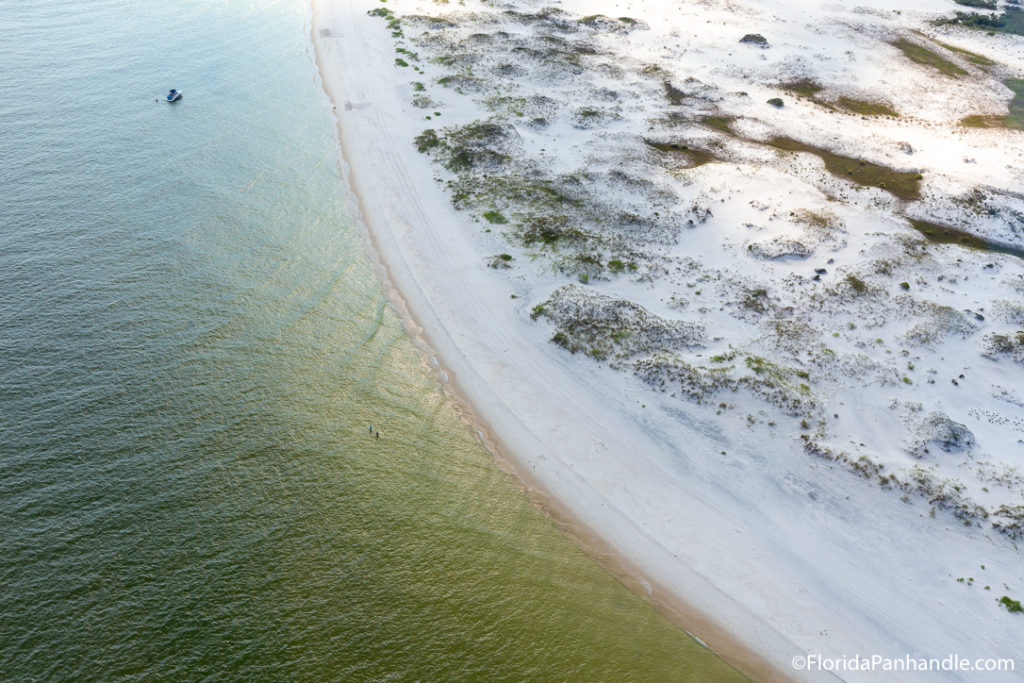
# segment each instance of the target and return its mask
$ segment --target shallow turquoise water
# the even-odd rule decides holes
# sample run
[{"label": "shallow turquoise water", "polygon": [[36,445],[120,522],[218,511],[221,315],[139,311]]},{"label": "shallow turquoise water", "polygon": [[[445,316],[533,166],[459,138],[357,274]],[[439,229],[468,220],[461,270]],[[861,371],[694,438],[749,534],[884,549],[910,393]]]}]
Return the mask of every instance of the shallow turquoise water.
[{"label": "shallow turquoise water", "polygon": [[[387,304],[364,254],[360,233],[350,224],[329,114],[308,46],[307,7],[297,1],[98,0],[51,3],[0,0],[0,494],[0,671],[4,680],[272,680],[367,679],[728,680],[737,675],[579,553],[491,460],[447,401]],[[186,93],[175,106],[156,101],[172,86]],[[369,438],[368,424],[379,426],[383,439]]]}]

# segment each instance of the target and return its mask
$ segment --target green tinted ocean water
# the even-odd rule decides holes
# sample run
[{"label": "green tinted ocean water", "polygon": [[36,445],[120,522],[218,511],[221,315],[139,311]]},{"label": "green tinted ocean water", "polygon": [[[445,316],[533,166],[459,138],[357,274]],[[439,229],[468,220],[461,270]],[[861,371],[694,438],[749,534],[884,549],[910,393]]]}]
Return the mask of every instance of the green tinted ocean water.
[{"label": "green tinted ocean water", "polygon": [[[299,0],[69,0],[61,3],[0,0],[0,590],[0,678],[7,680],[735,680],[738,675],[584,556],[497,466],[456,413],[385,299],[348,211],[328,102],[320,87],[308,35],[308,8]],[[178,105],[158,101],[171,86],[185,91]]]}]

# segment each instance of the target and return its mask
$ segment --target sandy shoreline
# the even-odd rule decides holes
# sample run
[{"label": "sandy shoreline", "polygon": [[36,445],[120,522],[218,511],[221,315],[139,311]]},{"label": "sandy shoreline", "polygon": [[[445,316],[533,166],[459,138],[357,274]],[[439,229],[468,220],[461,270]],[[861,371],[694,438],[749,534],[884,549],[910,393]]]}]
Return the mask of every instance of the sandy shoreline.
[{"label": "sandy shoreline", "polygon": [[[917,567],[941,543],[953,557],[961,549],[976,549],[970,538],[937,525],[907,539],[898,536],[916,525],[917,512],[877,490],[855,491],[820,502],[808,499],[809,481],[835,485],[835,473],[823,469],[808,475],[783,462],[781,480],[765,481],[755,468],[734,465],[719,471],[708,468],[722,445],[718,436],[699,423],[679,424],[645,406],[655,398],[609,381],[609,374],[569,363],[508,301],[514,290],[492,280],[481,260],[487,250],[437,187],[429,160],[417,154],[411,138],[419,132],[400,79],[386,32],[365,13],[373,4],[356,0],[313,0],[313,39],[324,85],[335,106],[348,180],[395,304],[420,347],[438,362],[453,394],[489,446],[591,554],[729,661],[758,680],[836,680],[831,672],[793,672],[791,658],[808,653],[942,656],[957,649],[969,656],[1010,656],[1014,633],[991,633],[985,610],[944,605],[937,588],[948,583],[946,570]],[[729,450],[750,455],[750,462],[774,458],[756,438],[732,435]],[[1016,553],[993,547],[991,566],[1005,566],[1012,577]]]},{"label": "sandy shoreline", "polygon": [[[635,592],[648,597],[656,607],[738,669],[760,681],[795,681],[788,672],[740,639],[709,612],[692,604],[687,595],[669,588],[609,542],[607,538],[582,519],[575,508],[552,494],[522,449],[544,450],[536,438],[522,423],[507,424],[495,411],[503,410],[496,396],[483,398],[480,384],[473,393],[461,380],[461,372],[473,372],[439,320],[421,323],[434,317],[430,304],[421,299],[422,293],[408,280],[412,277],[397,250],[389,225],[378,214],[388,212],[385,203],[399,198],[383,199],[374,184],[387,179],[361,173],[367,166],[367,149],[360,124],[347,114],[355,110],[345,79],[353,73],[333,62],[327,41],[336,36],[332,27],[344,19],[336,13],[346,4],[343,0],[313,0],[312,37],[325,89],[333,102],[338,122],[338,137],[347,166],[347,178],[359,220],[366,229],[371,255],[387,288],[388,299],[399,312],[412,339],[437,369],[452,400],[502,466],[526,485],[531,496],[576,543]],[[491,426],[491,420],[501,421],[523,438],[512,444]],[[474,395],[492,410],[484,411],[475,408]],[[420,305],[410,306],[410,297]],[[692,583],[700,585],[698,576]]]}]

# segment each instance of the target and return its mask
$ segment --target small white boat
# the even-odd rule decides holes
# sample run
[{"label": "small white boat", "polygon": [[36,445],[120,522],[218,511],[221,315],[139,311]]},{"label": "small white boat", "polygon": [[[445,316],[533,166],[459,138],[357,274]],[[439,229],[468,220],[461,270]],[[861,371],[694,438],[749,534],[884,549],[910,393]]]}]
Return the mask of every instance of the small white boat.
[{"label": "small white boat", "polygon": [[166,101],[169,103],[175,102],[181,99],[182,95],[181,91],[175,89],[171,89],[166,97]]}]

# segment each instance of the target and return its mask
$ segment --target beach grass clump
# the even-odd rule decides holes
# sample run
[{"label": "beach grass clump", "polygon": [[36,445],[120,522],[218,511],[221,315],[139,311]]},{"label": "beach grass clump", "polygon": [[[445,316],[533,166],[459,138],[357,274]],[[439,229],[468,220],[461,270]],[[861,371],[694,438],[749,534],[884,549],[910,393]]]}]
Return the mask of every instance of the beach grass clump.
[{"label": "beach grass clump", "polygon": [[995,315],[1005,323],[1011,325],[1018,326],[1024,328],[1024,301],[997,300],[993,302],[993,307]]},{"label": "beach grass clump", "polygon": [[789,214],[792,221],[803,228],[805,241],[823,243],[836,243],[845,231],[844,222],[836,215],[828,211],[814,211],[807,209],[796,209]]},{"label": "beach grass clump", "polygon": [[824,86],[812,79],[806,78],[795,80],[780,84],[779,87],[795,95],[813,99],[824,90]]},{"label": "beach grass clump", "polygon": [[896,300],[903,302],[902,308],[913,313],[918,322],[908,329],[903,335],[903,341],[909,346],[932,346],[951,336],[965,338],[974,333],[976,327],[963,312],[947,305],[938,304],[931,301],[914,301],[909,296],[903,295]]},{"label": "beach grass clump", "polygon": [[867,284],[861,279],[855,275],[850,274],[846,276],[845,281],[850,290],[859,295],[865,293],[868,289]]},{"label": "beach grass clump", "polygon": [[450,89],[460,94],[477,93],[485,90],[484,82],[480,79],[472,75],[464,74],[450,74],[437,79],[437,84]]},{"label": "beach grass clump", "polygon": [[710,214],[710,210],[699,204],[693,203],[685,213],[674,212],[666,216],[657,215],[660,212],[640,214],[630,210],[624,210],[601,201],[596,201],[587,208],[592,222],[610,241],[623,245],[659,244],[668,245],[677,243],[680,233],[686,228],[692,228],[705,221]]},{"label": "beach grass clump", "polygon": [[393,11],[386,7],[379,7],[367,12],[368,15],[382,18],[386,20],[387,29],[391,30],[392,38],[400,38],[404,36],[401,24],[401,20],[395,15]]},{"label": "beach grass clump", "polygon": [[414,142],[417,146],[417,150],[421,153],[426,153],[442,145],[442,141],[434,129],[427,129],[414,138]]},{"label": "beach grass clump", "polygon": [[1000,356],[1008,356],[1017,363],[1024,364],[1024,329],[1004,334],[998,333],[993,333],[987,336],[984,341],[985,355],[991,358],[996,358]]},{"label": "beach grass clump", "polygon": [[900,486],[905,490],[912,490],[924,497],[935,508],[950,512],[958,519],[967,522],[989,518],[989,513],[967,496],[965,486],[961,480],[950,478],[939,478],[929,469],[916,465],[908,473],[908,480]]},{"label": "beach grass clump", "polygon": [[581,129],[588,129],[604,123],[610,120],[618,118],[618,115],[613,112],[592,107],[586,106],[573,111],[570,118],[574,127]]},{"label": "beach grass clump", "polygon": [[801,417],[805,419],[821,409],[812,394],[810,386],[804,381],[809,377],[809,373],[796,368],[780,364],[757,355],[747,355],[744,361],[745,366],[754,373],[737,378],[737,388],[746,390],[785,412],[792,417]]},{"label": "beach grass clump", "polygon": [[780,381],[785,379],[787,373],[777,364],[759,356],[749,355],[744,360],[745,365],[757,375],[762,375]]},{"label": "beach grass clump", "polygon": [[515,157],[522,152],[523,144],[521,137],[513,125],[490,120],[485,120],[445,129],[443,144],[434,146],[435,156],[449,171],[457,172],[493,171],[509,166]]},{"label": "beach grass clump", "polygon": [[805,422],[821,409],[812,395],[808,384],[799,380],[808,378],[808,373],[776,363],[755,355],[745,355],[744,364],[752,373],[736,375],[738,369],[735,364],[721,365],[737,357],[737,353],[731,352],[710,359],[716,364],[712,367],[697,366],[674,354],[659,354],[634,361],[633,371],[642,381],[663,392],[671,392],[697,404],[707,404],[717,402],[723,392],[745,391],[794,417],[803,417]]},{"label": "beach grass clump", "polygon": [[919,173],[911,171],[901,171],[853,157],[846,156],[787,137],[777,137],[767,141],[769,145],[784,151],[811,153],[822,159],[827,170],[834,175],[845,178],[859,185],[876,187],[883,189],[903,200],[915,200],[920,198],[920,182],[923,178]]},{"label": "beach grass clump", "polygon": [[578,245],[585,242],[590,235],[573,222],[572,217],[567,215],[539,215],[527,221],[519,233],[520,238],[525,246],[534,246],[539,245],[553,247],[561,243],[570,242]]},{"label": "beach grass clump", "polygon": [[523,97],[497,96],[493,96],[484,100],[484,106],[493,113],[521,117],[525,116],[527,100]]},{"label": "beach grass clump", "polygon": [[663,82],[666,97],[672,105],[677,106],[681,105],[683,101],[687,96],[685,92],[674,86],[667,80]]},{"label": "beach grass clump", "polygon": [[703,325],[679,320],[670,320],[654,314],[635,302],[598,293],[589,288],[574,284],[559,287],[540,307],[537,315],[545,317],[555,325],[554,342],[572,353],[586,352],[597,349],[601,352],[600,358],[615,361],[627,359],[643,354],[654,354],[700,347],[706,342],[706,333]]},{"label": "beach grass clump", "polygon": [[503,16],[523,25],[534,25],[567,33],[579,31],[580,27],[579,22],[570,17],[566,11],[556,7],[546,7],[534,12],[523,12],[511,9],[507,9],[502,12]]},{"label": "beach grass clump", "polygon": [[671,169],[691,169],[720,160],[717,155],[707,150],[695,147],[688,143],[683,141],[676,142],[660,141],[644,138],[644,144],[660,152],[672,161],[669,165]]},{"label": "beach grass clump", "polygon": [[477,173],[463,172],[447,184],[454,207],[461,209],[480,207],[484,210],[501,210],[511,223],[522,224],[540,216],[567,217],[585,212],[586,195],[578,180],[571,180],[562,176],[548,177],[544,172],[525,163],[518,163],[497,173]]},{"label": "beach grass clump", "polygon": [[601,278],[604,273],[604,266],[600,252],[589,251],[583,247],[572,251],[568,254],[555,259],[555,267],[558,271],[568,275],[575,275],[579,283],[588,284],[592,278]]},{"label": "beach grass clump", "polygon": [[1015,541],[1024,540],[1024,505],[1012,505],[1002,504],[992,513],[993,521],[993,529]]},{"label": "beach grass clump", "polygon": [[[436,106],[437,102],[427,95],[420,93],[413,95],[411,100],[412,106],[422,109],[429,109]],[[440,113],[435,111],[433,116],[440,116]]]},{"label": "beach grass clump", "polygon": [[509,221],[500,211],[494,210],[483,212],[482,216],[489,224],[505,224]]},{"label": "beach grass clump", "polygon": [[414,61],[419,61],[418,54],[406,48],[400,46],[395,48],[395,52],[406,56],[410,59]]},{"label": "beach grass clump", "polygon": [[744,365],[754,373],[738,378],[738,386],[748,390],[791,415],[809,417],[817,405],[812,396],[809,384],[809,372],[775,362],[760,356],[751,354],[744,357]]},{"label": "beach grass clump", "polygon": [[556,35],[547,34],[534,39],[520,39],[514,42],[514,46],[507,50],[508,56],[513,58],[520,68],[524,68],[540,78],[554,83],[582,75],[586,72],[589,59],[599,53],[589,44],[572,42]]},{"label": "beach grass clump", "polygon": [[920,44],[905,38],[901,38],[889,44],[901,51],[907,58],[915,63],[931,67],[946,75],[956,78],[969,74],[965,69],[946,59],[936,52]]},{"label": "beach grass clump", "polygon": [[495,269],[507,269],[511,268],[511,263],[514,259],[511,254],[505,253],[501,253],[491,258],[488,263],[488,267]]},{"label": "beach grass clump", "polygon": [[849,112],[867,116],[883,116],[900,117],[899,113],[890,106],[881,102],[857,99],[845,96],[840,96],[835,102],[835,106]]},{"label": "beach grass clump", "polygon": [[609,25],[614,25],[613,20],[608,16],[600,14],[596,14],[583,17],[578,21],[584,25],[592,28],[603,27]]},{"label": "beach grass clump", "polygon": [[763,314],[769,312],[773,307],[767,289],[763,288],[752,288],[745,290],[743,295],[739,302],[740,307],[744,310],[759,314]]},{"label": "beach grass clump", "polygon": [[484,98],[482,103],[493,115],[506,120],[510,118],[531,120],[551,116],[557,113],[559,109],[559,104],[551,98],[544,95],[535,94],[531,96],[494,95]]},{"label": "beach grass clump", "polygon": [[660,354],[652,357],[637,359],[633,365],[634,374],[650,386],[663,392],[670,391],[674,394],[680,394],[682,398],[696,404],[707,404],[715,402],[720,393],[728,391],[734,393],[737,389],[737,382],[729,376],[734,366],[710,368],[694,366],[676,355]]},{"label": "beach grass clump", "polygon": [[839,220],[835,214],[817,211],[813,211],[809,209],[798,209],[790,214],[796,222],[822,230],[832,231],[838,228]]},{"label": "beach grass clump", "polygon": [[801,241],[783,236],[779,236],[769,240],[748,244],[747,253],[753,257],[762,260],[806,259],[813,254],[813,250]]},{"label": "beach grass clump", "polygon": [[985,67],[997,65],[996,61],[977,53],[942,42],[935,41],[944,48],[965,58],[974,65]]},{"label": "beach grass clump", "polygon": [[[500,210],[512,226],[507,235],[527,247],[592,249],[605,248],[620,254],[632,255],[637,244],[658,243],[675,243],[681,231],[704,219],[700,207],[692,207],[689,212],[674,211],[660,216],[657,205],[673,198],[649,180],[635,179],[620,172],[597,173],[585,170],[555,175],[524,157],[514,155],[506,165],[490,169],[457,169],[457,177],[447,182],[456,209]],[[644,214],[624,210],[607,199],[622,190],[630,192],[650,209]],[[445,149],[436,153],[436,159],[444,161],[451,150]],[[562,255],[560,259],[567,262],[570,256]],[[590,276],[601,275],[595,271]]]},{"label": "beach grass clump", "polygon": [[613,18],[600,14],[596,14],[584,17],[578,20],[580,24],[594,31],[605,32],[610,32],[627,33],[634,30],[647,28],[647,25],[643,22],[634,18],[626,17]]},{"label": "beach grass clump", "polygon": [[1009,596],[1004,595],[999,599],[999,603],[1007,609],[1007,611],[1013,614],[1018,614],[1024,612],[1024,608],[1022,606],[1020,601],[1009,598]]},{"label": "beach grass clump", "polygon": [[405,15],[404,19],[409,23],[422,26],[432,31],[438,31],[442,29],[456,28],[458,25],[453,19],[443,16],[432,16],[416,14]]},{"label": "beach grass clump", "polygon": [[953,421],[947,414],[934,410],[921,420],[914,428],[911,435],[913,443],[909,449],[909,454],[918,459],[923,459],[931,455],[931,450],[935,449],[947,453],[951,453],[971,450],[976,445],[976,438],[966,425]]},{"label": "beach grass clump", "polygon": [[472,75],[472,67],[476,65],[483,59],[483,55],[479,52],[469,51],[462,51],[458,52],[446,52],[430,60],[442,66],[459,69],[461,74]]},{"label": "beach grass clump", "polygon": [[737,135],[732,128],[732,125],[735,121],[737,117],[724,115],[714,115],[702,117],[701,122],[702,123],[713,129],[731,136]]}]

